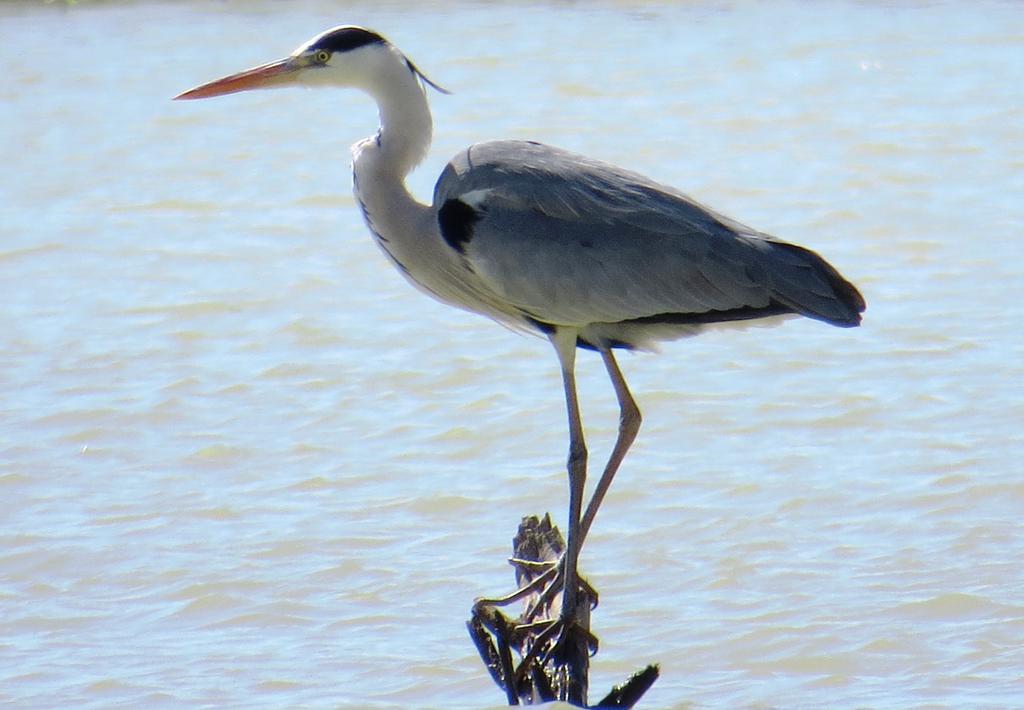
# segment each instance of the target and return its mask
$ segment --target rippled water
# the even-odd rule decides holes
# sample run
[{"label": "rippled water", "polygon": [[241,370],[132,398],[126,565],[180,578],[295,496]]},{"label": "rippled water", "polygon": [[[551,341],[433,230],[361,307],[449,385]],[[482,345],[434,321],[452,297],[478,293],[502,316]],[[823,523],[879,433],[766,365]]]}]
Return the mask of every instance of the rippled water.
[{"label": "rippled water", "polygon": [[[603,643],[593,669],[594,696],[650,660],[663,666],[647,707],[999,707],[1020,704],[1024,659],[1022,305],[1024,194],[1024,11],[1015,3],[358,4],[305,3],[0,4],[0,130],[5,165],[0,183],[0,700],[17,706],[478,707],[501,703],[462,628],[473,596],[511,588],[504,556],[520,515],[565,508],[565,427],[558,375],[549,345],[427,300],[405,284],[371,243],[350,196],[347,145],[375,128],[372,105],[356,93],[272,92],[178,105],[168,99],[189,86],[279,56],[331,24],[364,23],[388,35],[453,96],[432,96],[438,135],[427,163],[410,181],[424,200],[446,159],[465,143],[495,137],[537,138],[622,164],[678,186],[742,221],[821,251],[863,289],[870,305],[863,328],[849,332],[810,322],[704,336],[622,360],[646,423],[584,550],[583,568],[603,596],[593,624]],[[617,421],[613,398],[598,360],[583,354],[579,372],[593,460],[606,453]]]}]

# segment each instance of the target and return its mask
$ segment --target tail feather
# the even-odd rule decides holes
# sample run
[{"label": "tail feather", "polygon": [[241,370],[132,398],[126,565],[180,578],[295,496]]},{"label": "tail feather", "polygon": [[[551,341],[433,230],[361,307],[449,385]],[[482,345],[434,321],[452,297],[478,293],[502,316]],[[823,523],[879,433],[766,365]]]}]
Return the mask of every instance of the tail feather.
[{"label": "tail feather", "polygon": [[[801,273],[797,284],[780,284],[773,298],[799,314],[840,327],[857,327],[861,321],[861,314],[866,310],[866,302],[857,288],[847,280],[830,264],[814,251],[795,245],[783,242],[773,242],[773,247],[798,260]],[[809,290],[808,275],[824,288]]]}]

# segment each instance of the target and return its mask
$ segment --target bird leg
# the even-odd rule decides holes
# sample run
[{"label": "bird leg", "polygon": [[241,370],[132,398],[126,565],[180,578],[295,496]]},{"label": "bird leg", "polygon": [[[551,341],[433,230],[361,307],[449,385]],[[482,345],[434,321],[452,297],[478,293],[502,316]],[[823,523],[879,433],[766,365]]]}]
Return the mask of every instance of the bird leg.
[{"label": "bird leg", "polygon": [[618,436],[606,466],[596,486],[581,522],[579,544],[582,545],[607,491],[627,452],[637,436],[642,420],[642,415],[628,388],[627,384],[610,349],[602,348],[600,352],[615,391],[620,410],[620,420]]},{"label": "bird leg", "polygon": [[562,630],[561,642],[574,624],[581,584],[585,596],[596,601],[596,596],[578,575],[577,568],[581,547],[602,502],[641,425],[642,416],[610,348],[604,348],[600,351],[615,392],[620,410],[620,421],[617,439],[585,512],[581,513],[586,474],[587,455],[574,376],[575,350],[575,333],[571,339],[555,332],[551,337],[559,356],[565,392],[569,422],[570,448],[567,466],[570,484],[568,535],[566,550],[557,564],[550,566],[514,593],[500,598],[477,600],[477,606],[502,606],[527,597],[543,587],[537,599],[521,617],[521,624],[530,625],[539,613],[548,608],[558,591],[563,591],[559,618],[551,625]]},{"label": "bird leg", "polygon": [[562,587],[563,591],[560,620],[568,627],[575,617],[578,594],[578,576],[577,569],[582,540],[581,533],[582,506],[587,472],[587,452],[581,419],[574,373],[577,332],[567,329],[558,329],[550,336],[560,361],[566,401],[569,429],[569,451],[567,463],[569,482],[569,509],[566,551],[562,561],[563,571]]},{"label": "bird leg", "polygon": [[562,607],[558,620],[553,625],[561,628],[561,634],[547,655],[557,654],[570,639],[578,643],[586,643],[585,647],[596,651],[596,640],[588,631],[584,634],[587,638],[582,640],[576,630],[577,607],[580,581],[577,572],[578,557],[584,540],[620,466],[637,435],[642,421],[642,416],[610,348],[602,348],[600,352],[613,386],[620,409],[619,432],[611,453],[584,513],[580,518],[573,517],[581,511],[573,506],[581,499],[574,500],[573,495],[582,496],[586,474],[586,452],[573,371],[573,359],[564,357],[559,348],[569,417],[570,451],[568,467],[570,482],[570,526],[566,552],[559,565],[561,572],[542,593],[541,598],[550,597],[561,580],[563,587]]},{"label": "bird leg", "polygon": [[[575,345],[556,341],[553,334],[552,340],[558,352],[562,370],[569,419],[570,451],[568,466],[570,482],[570,512],[567,549],[557,567],[557,576],[553,576],[554,570],[550,569],[507,597],[485,601],[490,603],[507,604],[522,598],[545,584],[539,603],[533,606],[534,613],[545,607],[559,589],[564,589],[561,617],[564,621],[572,616],[579,585],[582,581],[576,572],[580,550],[606,494],[641,426],[642,416],[610,348],[602,348],[600,352],[614,389],[620,410],[619,430],[615,444],[578,527],[574,529],[574,522],[578,504],[582,501],[582,490],[585,483],[587,454],[583,433],[574,376]],[[524,615],[527,620],[533,617],[533,612]],[[573,584],[569,584],[569,574],[572,574]],[[578,489],[578,498],[572,498]]]}]

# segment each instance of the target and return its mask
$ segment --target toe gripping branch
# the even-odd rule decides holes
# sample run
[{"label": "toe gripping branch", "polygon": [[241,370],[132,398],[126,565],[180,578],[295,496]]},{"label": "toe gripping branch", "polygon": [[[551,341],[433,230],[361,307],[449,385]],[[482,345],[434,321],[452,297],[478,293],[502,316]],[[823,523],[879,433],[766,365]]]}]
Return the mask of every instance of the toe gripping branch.
[{"label": "toe gripping branch", "polygon": [[[559,700],[584,708],[631,708],[657,679],[659,671],[656,665],[649,665],[615,688],[596,705],[587,705],[589,659],[598,650],[598,640],[590,631],[590,616],[598,601],[597,593],[584,579],[579,579],[578,606],[571,614],[561,614],[562,558],[565,548],[563,537],[547,515],[542,519],[532,516],[523,518],[513,542],[513,556],[509,561],[515,570],[518,590],[504,597],[477,600],[467,625],[470,635],[495,683],[504,691],[509,705],[534,704]],[[523,611],[518,618],[512,619],[497,608],[522,601]],[[513,651],[519,660],[514,662]]]}]

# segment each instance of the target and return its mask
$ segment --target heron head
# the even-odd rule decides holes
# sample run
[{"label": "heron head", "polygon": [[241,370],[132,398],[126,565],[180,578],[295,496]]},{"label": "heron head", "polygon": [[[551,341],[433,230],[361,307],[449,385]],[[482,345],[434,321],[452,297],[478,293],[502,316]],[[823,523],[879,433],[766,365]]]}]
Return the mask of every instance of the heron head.
[{"label": "heron head", "polygon": [[371,90],[388,81],[389,72],[410,73],[417,79],[444,93],[449,93],[431,81],[396,48],[376,32],[358,26],[341,26],[326,31],[301,45],[286,58],[224,77],[188,90],[174,98],[178,100],[206,98],[255,89],[279,88],[289,86],[328,86],[361,88]]}]

